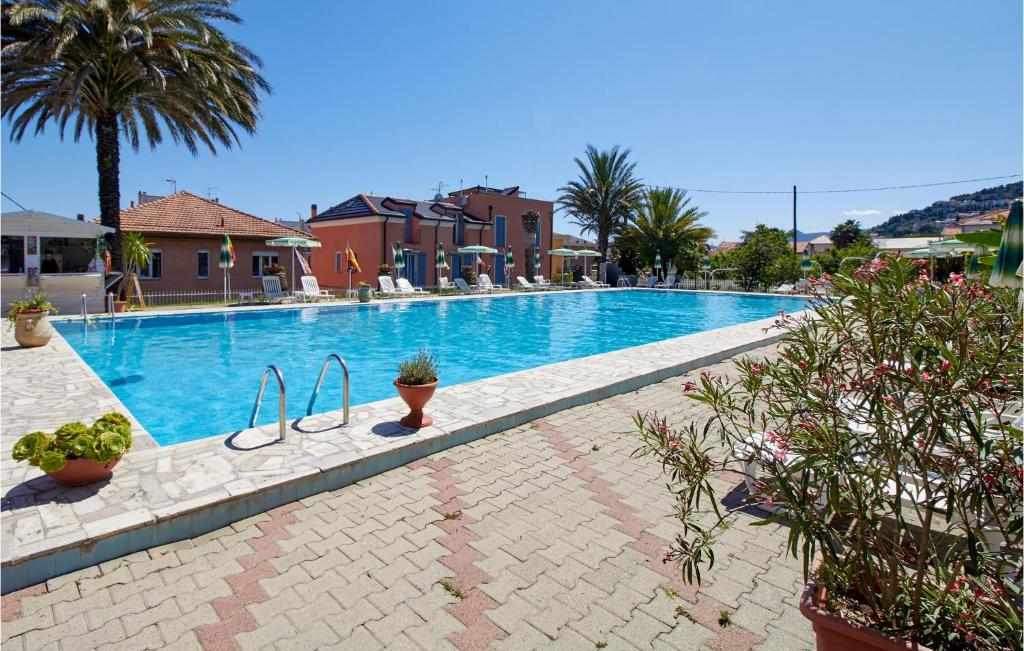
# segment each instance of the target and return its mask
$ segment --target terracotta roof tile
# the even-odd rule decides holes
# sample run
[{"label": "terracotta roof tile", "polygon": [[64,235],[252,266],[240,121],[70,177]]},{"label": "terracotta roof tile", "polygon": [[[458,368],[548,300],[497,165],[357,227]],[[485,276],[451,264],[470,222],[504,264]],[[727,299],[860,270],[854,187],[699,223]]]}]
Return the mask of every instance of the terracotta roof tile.
[{"label": "terracotta roof tile", "polygon": [[146,233],[174,233],[204,235],[221,235],[225,233],[234,238],[257,238],[302,237],[316,239],[311,235],[197,196],[184,191],[163,198],[142,204],[121,212],[121,226],[123,231],[138,231]]}]

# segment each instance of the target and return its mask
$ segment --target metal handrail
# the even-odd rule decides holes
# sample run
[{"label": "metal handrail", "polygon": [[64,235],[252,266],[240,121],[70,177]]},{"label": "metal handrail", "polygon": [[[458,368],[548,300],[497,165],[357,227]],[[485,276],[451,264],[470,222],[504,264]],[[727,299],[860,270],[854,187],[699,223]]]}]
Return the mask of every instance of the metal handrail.
[{"label": "metal handrail", "polygon": [[274,365],[267,366],[262,375],[259,389],[249,422],[249,428],[254,427],[258,416],[265,390],[269,374],[272,372],[275,374],[279,388],[279,441],[284,441],[286,438],[286,390],[285,383],[282,372]]},{"label": "metal handrail", "polygon": [[115,301],[113,292],[108,292],[107,297],[107,305],[111,321],[115,320]]},{"label": "metal handrail", "polygon": [[83,323],[88,324],[87,294],[82,292],[82,313]]},{"label": "metal handrail", "polygon": [[336,360],[340,365],[343,375],[343,425],[349,424],[349,387],[350,383],[347,365],[343,358],[336,354],[330,354],[325,359],[322,365],[320,373],[307,407],[307,415],[312,415],[314,404],[317,398],[328,369],[329,364],[332,359]]}]

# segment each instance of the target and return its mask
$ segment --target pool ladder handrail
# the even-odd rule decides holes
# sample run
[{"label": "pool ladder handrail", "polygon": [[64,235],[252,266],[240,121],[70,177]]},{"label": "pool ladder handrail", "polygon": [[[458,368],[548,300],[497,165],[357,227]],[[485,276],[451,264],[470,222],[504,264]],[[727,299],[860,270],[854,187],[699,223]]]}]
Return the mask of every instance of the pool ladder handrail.
[{"label": "pool ladder handrail", "polygon": [[279,441],[283,442],[286,438],[286,388],[284,379],[282,373],[278,367],[274,365],[267,366],[262,375],[259,390],[253,408],[249,423],[250,428],[254,427],[258,416],[270,372],[274,373],[278,382],[279,392]]},{"label": "pool ladder handrail", "polygon": [[327,372],[329,364],[332,359],[336,360],[341,368],[343,375],[343,425],[349,424],[349,392],[350,382],[349,373],[346,362],[340,355],[332,353],[326,357],[322,365],[320,373],[307,407],[307,416],[312,414],[314,405],[319,393]]}]

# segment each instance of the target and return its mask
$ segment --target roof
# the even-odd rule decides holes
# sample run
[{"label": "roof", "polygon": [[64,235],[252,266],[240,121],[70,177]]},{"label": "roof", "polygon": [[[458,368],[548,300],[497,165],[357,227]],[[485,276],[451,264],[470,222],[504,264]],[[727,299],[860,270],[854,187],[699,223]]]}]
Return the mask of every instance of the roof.
[{"label": "roof", "polygon": [[448,193],[449,197],[456,197],[461,195],[485,193],[500,194],[515,196],[518,192],[520,186],[512,186],[505,188],[495,188],[477,185],[465,189]]},{"label": "roof", "polygon": [[937,239],[936,237],[912,237],[908,238],[874,238],[873,243],[875,247],[885,250],[901,250],[906,249],[910,250],[928,247],[929,244]]},{"label": "roof", "polygon": [[950,237],[962,233],[962,228],[958,226],[947,226],[942,229],[941,234],[942,237]]},{"label": "roof", "polygon": [[553,239],[561,239],[564,246],[593,246],[594,243],[577,236],[569,234],[553,233]]},{"label": "roof", "polygon": [[218,235],[227,234],[232,237],[245,238],[310,237],[307,233],[249,214],[214,201],[202,198],[185,191],[174,194],[121,211],[121,230],[149,233],[175,233],[197,235]]},{"label": "roof", "polygon": [[739,242],[731,241],[720,241],[716,246],[712,248],[712,253],[720,253],[728,251],[734,249],[739,246]]},{"label": "roof", "polygon": [[822,235],[810,240],[810,244],[829,244],[829,245],[833,244],[832,240],[826,235]]},{"label": "roof", "polygon": [[4,212],[0,218],[0,227],[5,235],[35,235],[53,237],[88,238],[95,238],[114,231],[114,229],[92,222],[80,221],[49,213],[32,210]]},{"label": "roof", "polygon": [[462,212],[469,221],[481,222],[478,218],[464,212],[462,206],[434,200],[417,200],[386,196],[360,193],[322,212],[307,221],[307,223],[373,216],[404,218],[405,214],[387,207],[388,204],[414,205],[414,213],[424,219],[447,221],[454,221],[454,217],[445,215],[444,211]]},{"label": "roof", "polygon": [[802,253],[807,247],[810,243],[810,241],[798,241],[794,250],[798,253]]}]

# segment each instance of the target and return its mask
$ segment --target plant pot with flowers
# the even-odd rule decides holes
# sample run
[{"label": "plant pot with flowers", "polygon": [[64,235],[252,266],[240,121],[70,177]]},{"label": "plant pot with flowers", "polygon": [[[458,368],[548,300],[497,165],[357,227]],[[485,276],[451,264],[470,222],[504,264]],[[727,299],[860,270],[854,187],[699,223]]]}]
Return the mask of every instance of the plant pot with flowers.
[{"label": "plant pot with flowers", "polygon": [[424,407],[432,397],[439,382],[436,365],[432,355],[422,348],[416,355],[401,362],[399,366],[399,374],[394,383],[400,396],[411,411],[399,421],[401,425],[411,428],[419,428],[431,425],[433,421],[431,417],[423,412]]},{"label": "plant pot with flowers", "polygon": [[[1022,615],[1022,446],[1021,442],[1022,336],[1019,290],[988,287],[955,274],[945,283],[932,282],[923,266],[899,259],[870,261],[850,276],[832,276],[829,297],[818,296],[805,316],[781,316],[775,324],[785,332],[776,354],[767,359],[741,358],[731,380],[706,374],[684,386],[692,398],[705,405],[706,415],[677,430],[655,413],[636,417],[642,444],[635,454],[653,454],[670,474],[683,529],[669,553],[689,580],[700,580],[701,568],[713,560],[715,543],[739,512],[755,505],[765,510],[765,521],[788,528],[788,553],[802,560],[807,584],[800,608],[813,627],[819,649],[1019,649]],[[714,487],[723,471],[735,470],[737,460],[750,488],[741,502],[722,507]]]},{"label": "plant pot with flowers", "polygon": [[57,310],[47,299],[45,294],[40,292],[24,300],[14,301],[8,311],[8,322],[15,327],[15,338],[18,344],[25,347],[37,347],[46,345],[53,336],[54,331],[48,319],[48,314],[56,314]]},{"label": "plant pot with flowers", "polygon": [[371,301],[372,297],[372,287],[368,283],[364,282],[359,282],[357,286],[358,288],[358,298],[359,302],[363,303],[367,303]]},{"label": "plant pot with flowers", "polygon": [[38,467],[55,480],[67,486],[82,486],[110,478],[114,467],[131,446],[132,440],[130,421],[121,414],[112,412],[101,416],[90,428],[79,422],[65,424],[49,435],[42,432],[34,432],[24,436],[16,442],[12,450],[12,457],[17,461],[24,461]]}]

